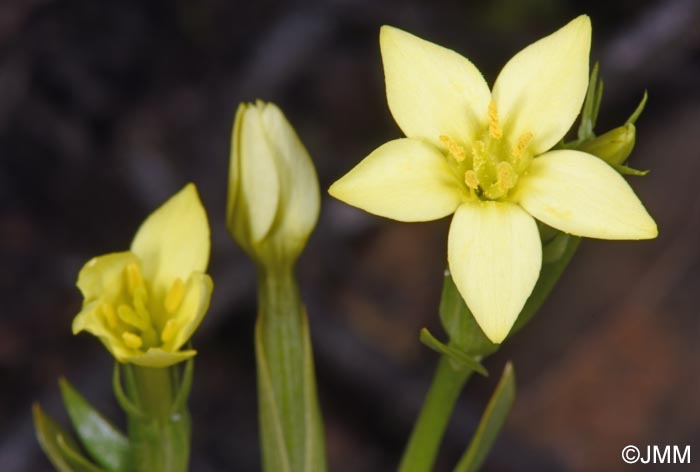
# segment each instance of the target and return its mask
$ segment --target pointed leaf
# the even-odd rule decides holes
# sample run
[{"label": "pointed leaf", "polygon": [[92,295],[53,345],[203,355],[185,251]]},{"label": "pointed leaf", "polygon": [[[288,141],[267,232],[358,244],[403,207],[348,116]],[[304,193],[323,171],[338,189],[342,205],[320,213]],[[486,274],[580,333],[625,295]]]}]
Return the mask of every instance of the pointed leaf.
[{"label": "pointed leaf", "polygon": [[467,354],[458,348],[444,344],[434,337],[426,328],[422,328],[420,332],[420,341],[429,348],[437,352],[447,356],[450,360],[452,365],[455,370],[466,369],[472,370],[484,376],[488,377],[488,372],[482,364],[475,358]]},{"label": "pointed leaf", "polygon": [[511,363],[507,363],[500,380],[483,414],[476,432],[473,437],[468,448],[455,468],[455,472],[475,472],[480,468],[491,449],[510,411],[515,399],[516,391],[514,373]]},{"label": "pointed leaf", "polygon": [[57,423],[53,420],[43,411],[38,403],[35,403],[32,408],[34,425],[36,436],[41,447],[54,467],[60,472],[98,472],[103,470],[88,461],[79,451],[79,447],[75,439]]},{"label": "pointed leaf", "polygon": [[92,406],[66,379],[62,378],[59,383],[64,403],[76,431],[84,446],[91,455],[101,466],[110,471],[127,471],[129,466],[129,446],[127,438]]}]

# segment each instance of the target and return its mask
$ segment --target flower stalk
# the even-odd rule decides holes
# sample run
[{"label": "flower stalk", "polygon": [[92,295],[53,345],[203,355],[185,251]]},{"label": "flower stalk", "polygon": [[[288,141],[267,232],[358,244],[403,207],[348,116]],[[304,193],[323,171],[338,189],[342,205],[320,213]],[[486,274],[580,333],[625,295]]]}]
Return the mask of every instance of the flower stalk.
[{"label": "flower stalk", "polygon": [[277,270],[260,270],[258,290],[259,314],[256,322],[255,335],[256,358],[258,369],[259,408],[264,471],[326,471],[323,430],[316,388],[312,351],[307,317],[291,267]]},{"label": "flower stalk", "polygon": [[317,395],[311,343],[307,318],[294,275],[294,267],[318,218],[320,203],[318,180],[310,156],[281,110],[274,104],[258,101],[254,104],[240,104],[233,127],[227,212],[227,226],[232,236],[256,264],[258,280],[258,314],[255,330],[255,344],[258,379],[259,414],[263,469],[267,472],[321,472],[326,470],[325,445],[321,416]]},{"label": "flower stalk", "polygon": [[183,472],[188,470],[189,450],[191,423],[186,401],[179,401],[181,388],[189,389],[188,381],[183,382],[181,369],[177,365],[166,368],[151,368],[127,364],[122,366],[127,398],[135,408],[126,410],[129,440],[131,448],[133,470],[159,472]]}]

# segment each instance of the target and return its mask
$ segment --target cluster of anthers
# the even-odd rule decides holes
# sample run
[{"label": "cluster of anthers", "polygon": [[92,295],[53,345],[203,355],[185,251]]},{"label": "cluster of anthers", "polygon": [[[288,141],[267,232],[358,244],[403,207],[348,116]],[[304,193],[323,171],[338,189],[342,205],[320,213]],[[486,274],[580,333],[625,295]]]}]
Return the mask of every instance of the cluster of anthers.
[{"label": "cluster of anthers", "polygon": [[488,127],[481,138],[473,141],[469,155],[465,147],[450,137],[443,134],[438,137],[447,150],[449,164],[453,170],[464,183],[471,195],[483,200],[500,200],[505,198],[510,190],[515,187],[519,176],[528,168],[534,155],[527,149],[534,136],[529,131],[522,134],[514,145],[505,138],[499,123],[496,103],[492,100],[489,105],[488,112]]},{"label": "cluster of anthers", "polygon": [[[100,311],[106,325],[112,334],[121,339],[127,348],[144,351],[151,347],[166,346],[173,341],[178,331],[178,324],[174,317],[182,303],[185,293],[185,285],[181,279],[177,278],[168,289],[162,302],[149,305],[149,291],[138,264],[132,261],[126,265],[123,271],[124,283],[119,294],[114,300],[101,302]],[[161,316],[152,316],[151,310],[158,311]]]}]

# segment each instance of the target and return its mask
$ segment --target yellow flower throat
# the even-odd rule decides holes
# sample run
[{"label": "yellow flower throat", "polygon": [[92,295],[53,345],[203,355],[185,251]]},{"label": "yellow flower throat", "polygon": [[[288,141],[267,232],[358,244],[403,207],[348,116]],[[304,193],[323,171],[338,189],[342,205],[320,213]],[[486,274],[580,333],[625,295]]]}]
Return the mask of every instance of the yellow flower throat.
[{"label": "yellow flower throat", "polygon": [[185,295],[185,286],[182,280],[177,278],[167,292],[161,306],[167,320],[163,323],[157,323],[148,308],[148,291],[139,266],[135,263],[131,263],[125,266],[123,273],[124,281],[120,295],[113,302],[104,301],[99,308],[106,327],[110,330],[113,335],[121,339],[126,347],[137,350],[146,350],[150,347],[154,347],[167,344],[174,339],[179,327],[177,322],[173,317],[179,308]]},{"label": "yellow flower throat", "polygon": [[463,146],[448,136],[440,134],[439,139],[447,149],[448,159],[453,169],[463,181],[471,195],[483,200],[498,200],[506,198],[509,191],[516,186],[518,178],[529,166],[533,156],[528,148],[533,136],[531,132],[524,132],[514,144],[503,136],[503,132],[499,125],[497,108],[493,99],[488,106],[488,129],[484,131],[481,138],[473,141],[470,152]]}]

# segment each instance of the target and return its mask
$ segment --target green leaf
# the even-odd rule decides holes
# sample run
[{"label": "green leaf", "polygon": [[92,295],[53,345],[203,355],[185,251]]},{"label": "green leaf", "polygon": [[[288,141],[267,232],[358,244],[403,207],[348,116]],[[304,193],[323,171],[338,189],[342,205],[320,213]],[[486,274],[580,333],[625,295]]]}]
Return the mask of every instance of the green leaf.
[{"label": "green leaf", "polygon": [[422,328],[420,332],[420,340],[423,344],[437,352],[445,355],[450,359],[452,367],[456,370],[460,370],[467,369],[472,370],[484,376],[488,376],[488,372],[482,364],[474,356],[470,356],[459,348],[446,345],[435,338],[426,328]]},{"label": "green leaf", "polygon": [[496,351],[498,346],[490,341],[482,331],[457,289],[450,275],[446,273],[444,280],[439,311],[442,324],[449,337],[449,345],[457,348],[471,356],[483,357]]},{"label": "green leaf", "polygon": [[75,439],[57,423],[53,420],[43,411],[37,402],[32,407],[35,430],[38,441],[41,447],[54,467],[60,472],[100,472],[104,470],[93,464],[79,452],[79,447]]},{"label": "green leaf", "polygon": [[65,378],[59,379],[59,384],[64,403],[72,422],[83,445],[95,460],[107,470],[117,472],[129,470],[129,444],[127,438],[92,406]]},{"label": "green leaf", "polygon": [[474,472],[479,470],[491,449],[510,411],[515,399],[516,391],[514,371],[511,363],[507,363],[500,380],[482,416],[477,429],[467,449],[454,470],[456,472]]}]

